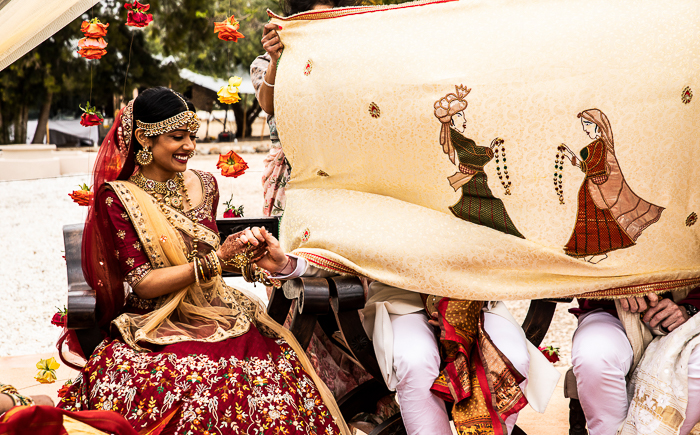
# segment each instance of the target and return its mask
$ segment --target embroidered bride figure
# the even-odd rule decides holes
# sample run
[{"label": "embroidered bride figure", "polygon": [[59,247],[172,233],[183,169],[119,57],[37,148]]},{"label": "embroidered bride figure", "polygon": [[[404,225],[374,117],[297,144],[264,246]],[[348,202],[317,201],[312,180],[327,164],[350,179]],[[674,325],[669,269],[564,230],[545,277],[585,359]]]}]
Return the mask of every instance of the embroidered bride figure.
[{"label": "embroidered bride figure", "polygon": [[572,234],[564,249],[566,254],[582,258],[594,264],[607,258],[607,252],[632,246],[645,229],[660,219],[663,208],[645,201],[633,192],[626,182],[616,159],[611,125],[606,115],[598,109],[589,109],[578,114],[584,131],[593,141],[581,150],[579,158],[566,146],[565,155],[573,165],[578,167],[586,174],[578,195],[578,207],[576,221]]},{"label": "embroidered bride figure", "polygon": [[460,85],[456,87],[456,93],[450,93],[434,103],[434,115],[442,124],[440,132],[440,144],[452,163],[456,165],[455,155],[459,159],[458,172],[448,178],[451,187],[456,191],[461,187],[462,195],[458,202],[449,208],[455,216],[464,220],[522,238],[525,238],[517,229],[508,214],[502,201],[494,196],[489,187],[487,177],[484,171],[484,166],[494,158],[494,149],[502,143],[501,139],[494,139],[489,147],[479,146],[471,139],[464,136],[467,127],[467,123],[464,111],[467,107],[466,97],[472,90]]}]

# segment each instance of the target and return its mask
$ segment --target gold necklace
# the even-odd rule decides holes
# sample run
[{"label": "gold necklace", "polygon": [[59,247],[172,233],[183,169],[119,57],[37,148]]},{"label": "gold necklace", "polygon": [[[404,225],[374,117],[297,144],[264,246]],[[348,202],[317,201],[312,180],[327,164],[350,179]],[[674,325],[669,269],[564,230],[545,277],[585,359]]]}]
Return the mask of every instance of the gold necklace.
[{"label": "gold necklace", "polygon": [[[165,182],[161,182],[147,178],[138,172],[131,176],[130,180],[149,194],[156,198],[158,204],[162,212],[170,223],[176,228],[174,220],[168,211],[167,206],[171,206],[183,212],[184,215],[194,223],[193,228],[194,234],[192,244],[192,251],[187,255],[188,261],[192,261],[198,254],[199,230],[198,225],[198,221],[189,217],[184,211],[184,207],[182,197],[179,192],[181,187],[190,209],[192,209],[192,202],[185,184],[183,174],[178,172],[175,176]],[[156,193],[161,195],[159,198]]]},{"label": "gold necklace", "polygon": [[[167,206],[171,206],[181,211],[184,209],[184,205],[180,190],[184,191],[189,203],[189,197],[186,192],[184,181],[184,176],[181,172],[176,173],[174,177],[162,182],[147,178],[140,172],[131,176],[130,180],[145,191],[158,199],[158,201],[163,201]],[[161,198],[156,197],[157,193]]]}]

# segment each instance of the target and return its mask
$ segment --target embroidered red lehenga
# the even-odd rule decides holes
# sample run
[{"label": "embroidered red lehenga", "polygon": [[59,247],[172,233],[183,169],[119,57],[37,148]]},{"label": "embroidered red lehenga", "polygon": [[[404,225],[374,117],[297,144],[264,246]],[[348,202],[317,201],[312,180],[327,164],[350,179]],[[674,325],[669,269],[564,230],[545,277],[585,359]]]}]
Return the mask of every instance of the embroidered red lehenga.
[{"label": "embroidered red lehenga", "polygon": [[102,147],[96,166],[95,186],[101,186],[89,211],[83,242],[86,278],[97,291],[100,321],[111,326],[110,335],[96,349],[58,406],[69,411],[110,410],[122,414],[140,434],[232,433],[299,434],[331,434],[348,432],[331,394],[313,371],[303,351],[291,335],[268,317],[261,302],[226,285],[219,275],[209,282],[201,282],[152,300],[144,300],[131,293],[126,297],[118,288],[125,282],[134,287],[154,269],[186,263],[194,239],[198,239],[198,250],[218,249],[219,240],[215,219],[219,193],[212,174],[196,172],[201,182],[203,198],[200,204],[185,212],[157,205],[155,198],[125,178],[134,170],[133,156],[127,139],[131,137],[128,105],[122,112]]}]

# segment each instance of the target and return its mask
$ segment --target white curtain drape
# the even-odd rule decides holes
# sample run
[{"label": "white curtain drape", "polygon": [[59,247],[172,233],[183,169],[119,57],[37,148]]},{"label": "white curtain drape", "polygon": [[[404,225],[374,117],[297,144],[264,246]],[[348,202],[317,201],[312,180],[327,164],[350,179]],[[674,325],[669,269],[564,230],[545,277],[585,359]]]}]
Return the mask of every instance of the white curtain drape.
[{"label": "white curtain drape", "polygon": [[12,0],[3,6],[0,5],[0,51],[0,71],[4,69],[22,56],[47,39],[80,15],[93,6],[94,0]]}]

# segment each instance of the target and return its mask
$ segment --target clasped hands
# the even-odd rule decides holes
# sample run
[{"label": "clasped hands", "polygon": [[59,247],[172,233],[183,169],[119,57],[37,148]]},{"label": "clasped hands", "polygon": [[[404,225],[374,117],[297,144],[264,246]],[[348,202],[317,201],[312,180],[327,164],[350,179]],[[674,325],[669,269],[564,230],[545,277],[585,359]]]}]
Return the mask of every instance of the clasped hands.
[{"label": "clasped hands", "polygon": [[223,244],[217,249],[217,254],[223,263],[227,263],[234,259],[235,255],[247,252],[250,258],[250,262],[254,263],[259,267],[268,271],[274,274],[283,270],[290,260],[281,248],[278,240],[270,233],[265,228],[253,227],[231,235],[227,237]]},{"label": "clasped hands", "polygon": [[620,299],[622,311],[628,311],[632,313],[644,313],[642,320],[653,328],[655,328],[659,325],[670,332],[676,329],[688,320],[689,316],[684,307],[678,305],[672,300],[668,298],[660,298],[656,293],[650,293],[643,297],[631,297]]}]

